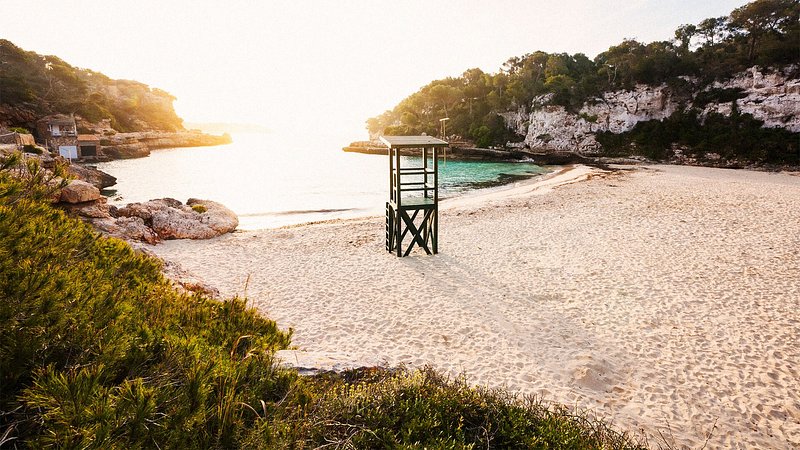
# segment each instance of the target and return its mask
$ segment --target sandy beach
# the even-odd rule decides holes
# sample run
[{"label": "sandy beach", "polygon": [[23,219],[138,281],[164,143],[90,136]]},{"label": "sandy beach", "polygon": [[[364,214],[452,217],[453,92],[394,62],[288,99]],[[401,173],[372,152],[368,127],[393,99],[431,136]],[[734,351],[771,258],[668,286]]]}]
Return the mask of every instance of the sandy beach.
[{"label": "sandy beach", "polygon": [[384,251],[384,217],[372,217],[253,232],[239,232],[207,241],[171,241],[149,248],[164,259],[178,263],[227,295],[245,294],[260,311],[294,332],[293,342],[299,349],[391,365],[432,366],[455,375],[464,374],[470,382],[530,394],[596,412],[623,429],[643,433],[654,446],[665,441],[680,448],[800,448],[800,175],[675,166],[650,166],[608,173],[580,166],[506,189],[444,202],[440,218],[440,255],[397,258]]}]

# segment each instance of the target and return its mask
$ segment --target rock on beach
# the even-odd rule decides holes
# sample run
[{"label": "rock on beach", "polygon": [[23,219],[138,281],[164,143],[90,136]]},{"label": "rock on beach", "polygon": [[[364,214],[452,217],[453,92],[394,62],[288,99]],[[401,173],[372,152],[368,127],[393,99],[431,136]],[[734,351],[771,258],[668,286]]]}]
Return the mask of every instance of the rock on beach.
[{"label": "rock on beach", "polygon": [[101,196],[99,189],[90,183],[80,180],[73,180],[61,190],[60,201],[73,204],[93,201],[99,199]]},{"label": "rock on beach", "polygon": [[81,181],[73,181],[68,187],[77,185],[69,189],[65,188],[61,193],[62,208],[84,219],[101,232],[124,240],[144,242],[151,244],[170,239],[209,239],[235,230],[238,225],[238,218],[235,213],[220,203],[208,200],[190,199],[186,205],[175,199],[165,198],[129,204],[120,208],[107,204],[107,200],[99,194],[99,190],[88,183]]}]

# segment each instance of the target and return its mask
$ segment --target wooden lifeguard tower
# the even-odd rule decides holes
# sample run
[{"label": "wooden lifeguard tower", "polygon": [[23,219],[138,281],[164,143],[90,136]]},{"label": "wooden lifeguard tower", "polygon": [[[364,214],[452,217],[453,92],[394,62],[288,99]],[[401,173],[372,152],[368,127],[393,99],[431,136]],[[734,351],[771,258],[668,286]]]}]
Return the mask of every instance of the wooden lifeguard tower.
[{"label": "wooden lifeguard tower", "polygon": [[[438,149],[450,145],[445,141],[427,136],[384,136],[379,139],[388,147],[389,161],[389,176],[390,198],[386,205],[386,250],[400,257],[409,255],[415,244],[429,254],[438,254]],[[400,149],[421,149],[422,167],[402,167]],[[407,234],[412,238],[404,252],[402,243]],[[432,165],[428,163],[428,155],[432,156]],[[413,192],[419,195],[403,195]]]}]

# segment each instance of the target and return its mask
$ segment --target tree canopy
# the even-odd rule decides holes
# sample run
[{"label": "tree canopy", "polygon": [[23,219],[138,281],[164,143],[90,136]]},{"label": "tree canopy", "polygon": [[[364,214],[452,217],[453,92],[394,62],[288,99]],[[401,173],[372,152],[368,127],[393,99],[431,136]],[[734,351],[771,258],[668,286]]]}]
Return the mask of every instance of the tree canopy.
[{"label": "tree canopy", "polygon": [[[112,127],[118,131],[136,131],[149,130],[174,131],[183,129],[182,122],[173,109],[174,97],[160,89],[153,89],[142,83],[126,80],[113,80],[99,72],[74,67],[55,56],[45,56],[21,49],[8,40],[0,39],[0,107],[5,105],[31,112],[35,117],[57,113],[76,114],[93,123],[110,118]],[[11,125],[32,127],[32,123],[21,123],[16,118],[5,118]]]},{"label": "tree canopy", "polygon": [[[706,19],[697,24],[680,25],[673,40],[644,43],[629,38],[591,59],[584,54],[550,53],[539,51],[508,59],[498,73],[490,74],[476,68],[466,70],[460,77],[433,81],[399,103],[394,109],[367,120],[367,128],[371,134],[438,134],[439,118],[450,117],[448,129],[452,134],[473,140],[479,146],[501,144],[519,137],[506,128],[500,113],[520,109],[527,110],[548,104],[562,106],[572,111],[579,109],[584,102],[606,91],[632,88],[638,83],[651,84],[677,82],[679,76],[692,76],[704,83],[730,78],[735,73],[755,65],[779,67],[795,63],[800,52],[800,0],[757,0],[734,10],[729,16]],[[535,98],[543,98],[543,102],[534,105]]]}]

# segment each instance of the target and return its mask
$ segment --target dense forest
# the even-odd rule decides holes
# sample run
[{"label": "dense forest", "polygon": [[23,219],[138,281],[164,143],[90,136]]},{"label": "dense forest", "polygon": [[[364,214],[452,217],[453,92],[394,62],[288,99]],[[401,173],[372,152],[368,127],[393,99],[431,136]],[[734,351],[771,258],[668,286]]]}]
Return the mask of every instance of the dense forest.
[{"label": "dense forest", "polygon": [[[371,134],[439,134],[439,119],[449,116],[448,133],[474,141],[477,146],[483,147],[522,139],[506,127],[499,113],[522,109],[526,111],[547,105],[560,105],[573,113],[603,92],[633,88],[637,84],[655,85],[664,83],[676,90],[681,90],[688,75],[705,87],[715,80],[724,80],[741,71],[753,66],[780,68],[797,62],[800,54],[800,0],[758,0],[736,9],[727,16],[706,19],[697,24],[682,25],[675,31],[674,39],[646,44],[630,38],[591,59],[583,54],[549,53],[538,51],[509,59],[498,73],[490,74],[476,68],[467,70],[459,77],[433,81],[399,103],[395,108],[367,121],[367,128]],[[604,141],[610,145],[616,143],[615,152],[619,152],[624,138],[615,140],[608,138]],[[677,140],[662,136],[661,142]],[[789,132],[789,143],[795,139]],[[754,125],[745,119],[747,127]]]},{"label": "dense forest", "polygon": [[182,121],[175,112],[172,105],[175,98],[165,92],[135,81],[123,80],[114,80],[98,72],[74,67],[55,56],[45,56],[21,49],[8,40],[0,39],[0,124],[32,128],[35,118],[55,113],[76,114],[89,122],[96,123],[109,118],[113,129],[123,132],[153,130],[166,131],[183,130]]}]

